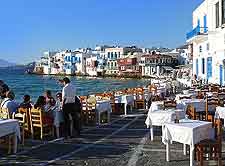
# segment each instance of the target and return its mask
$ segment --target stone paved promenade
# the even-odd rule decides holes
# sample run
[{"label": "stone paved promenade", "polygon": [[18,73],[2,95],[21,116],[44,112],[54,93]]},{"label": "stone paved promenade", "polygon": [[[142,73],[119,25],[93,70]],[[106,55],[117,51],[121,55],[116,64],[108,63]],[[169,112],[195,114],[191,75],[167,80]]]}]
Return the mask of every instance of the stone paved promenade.
[{"label": "stone paved promenade", "polygon": [[71,166],[145,166],[189,166],[189,155],[184,156],[182,150],[182,145],[174,143],[171,147],[172,151],[171,162],[165,162],[165,146],[161,142],[161,131],[159,127],[155,129],[156,136],[154,141],[152,143],[149,139],[148,131],[144,124],[146,116],[136,116],[124,118],[122,117],[116,116],[112,118],[112,123],[108,125],[104,125],[100,127],[96,127],[84,128],[80,138],[74,138],[66,141],[62,139],[46,141],[31,140],[27,140],[25,147],[19,146],[19,150],[17,155],[6,156],[0,155],[0,165],[9,166],[7,165],[30,166],[34,166],[39,165],[43,166],[47,165],[56,166],[66,165]]}]

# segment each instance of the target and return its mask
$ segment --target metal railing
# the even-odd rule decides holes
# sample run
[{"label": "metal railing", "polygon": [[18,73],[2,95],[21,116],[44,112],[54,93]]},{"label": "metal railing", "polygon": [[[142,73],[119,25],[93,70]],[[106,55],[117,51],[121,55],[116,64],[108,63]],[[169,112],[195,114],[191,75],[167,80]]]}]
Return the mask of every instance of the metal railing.
[{"label": "metal railing", "polygon": [[208,27],[202,27],[198,26],[195,28],[190,32],[186,34],[186,39],[188,40],[198,35],[207,34],[208,30]]}]

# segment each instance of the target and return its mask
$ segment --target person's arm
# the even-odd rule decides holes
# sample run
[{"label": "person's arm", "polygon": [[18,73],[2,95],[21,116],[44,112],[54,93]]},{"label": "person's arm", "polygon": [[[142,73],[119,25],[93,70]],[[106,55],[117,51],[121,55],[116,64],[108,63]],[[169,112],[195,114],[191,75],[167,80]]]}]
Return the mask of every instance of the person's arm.
[{"label": "person's arm", "polygon": [[65,104],[66,98],[65,88],[63,88],[62,91],[62,106]]}]

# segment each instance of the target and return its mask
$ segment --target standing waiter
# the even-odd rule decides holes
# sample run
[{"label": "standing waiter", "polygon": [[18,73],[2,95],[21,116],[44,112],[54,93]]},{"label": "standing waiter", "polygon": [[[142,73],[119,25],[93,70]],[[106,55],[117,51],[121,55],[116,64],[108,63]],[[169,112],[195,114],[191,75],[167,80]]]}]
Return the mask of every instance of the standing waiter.
[{"label": "standing waiter", "polygon": [[76,130],[78,135],[80,135],[80,126],[77,124],[80,124],[80,118],[78,112],[78,111],[76,108],[75,100],[76,98],[76,91],[75,87],[71,84],[69,78],[65,77],[62,81],[64,86],[62,90],[62,106],[64,118],[65,123],[64,134],[65,132],[65,137],[72,136],[72,134],[70,128],[70,115],[71,115],[73,122],[73,126],[75,130]]}]

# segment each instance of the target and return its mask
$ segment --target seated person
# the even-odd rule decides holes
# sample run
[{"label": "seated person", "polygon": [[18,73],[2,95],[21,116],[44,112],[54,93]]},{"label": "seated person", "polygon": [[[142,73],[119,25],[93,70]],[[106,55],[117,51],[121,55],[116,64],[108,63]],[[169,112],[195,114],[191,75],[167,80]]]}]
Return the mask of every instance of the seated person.
[{"label": "seated person", "polygon": [[15,96],[14,92],[10,90],[11,91],[6,92],[6,98],[4,99],[3,100],[1,104],[1,108],[7,108],[9,111],[10,116],[14,113],[16,113],[19,106],[19,104],[14,100]]},{"label": "seated person", "polygon": [[53,124],[53,119],[52,115],[51,110],[49,110],[46,104],[46,100],[44,96],[39,96],[36,103],[34,104],[34,108],[37,109],[41,110],[43,113],[43,118],[42,116],[43,122],[43,123],[51,125]]},{"label": "seated person", "polygon": [[51,110],[52,109],[53,109],[56,103],[55,99],[53,98],[50,90],[47,90],[44,94],[44,96],[46,100],[46,105],[47,109]]},{"label": "seated person", "polygon": [[32,108],[32,104],[30,100],[30,96],[28,95],[24,95],[23,100],[23,101],[20,105],[21,108],[25,108],[30,109]]}]

